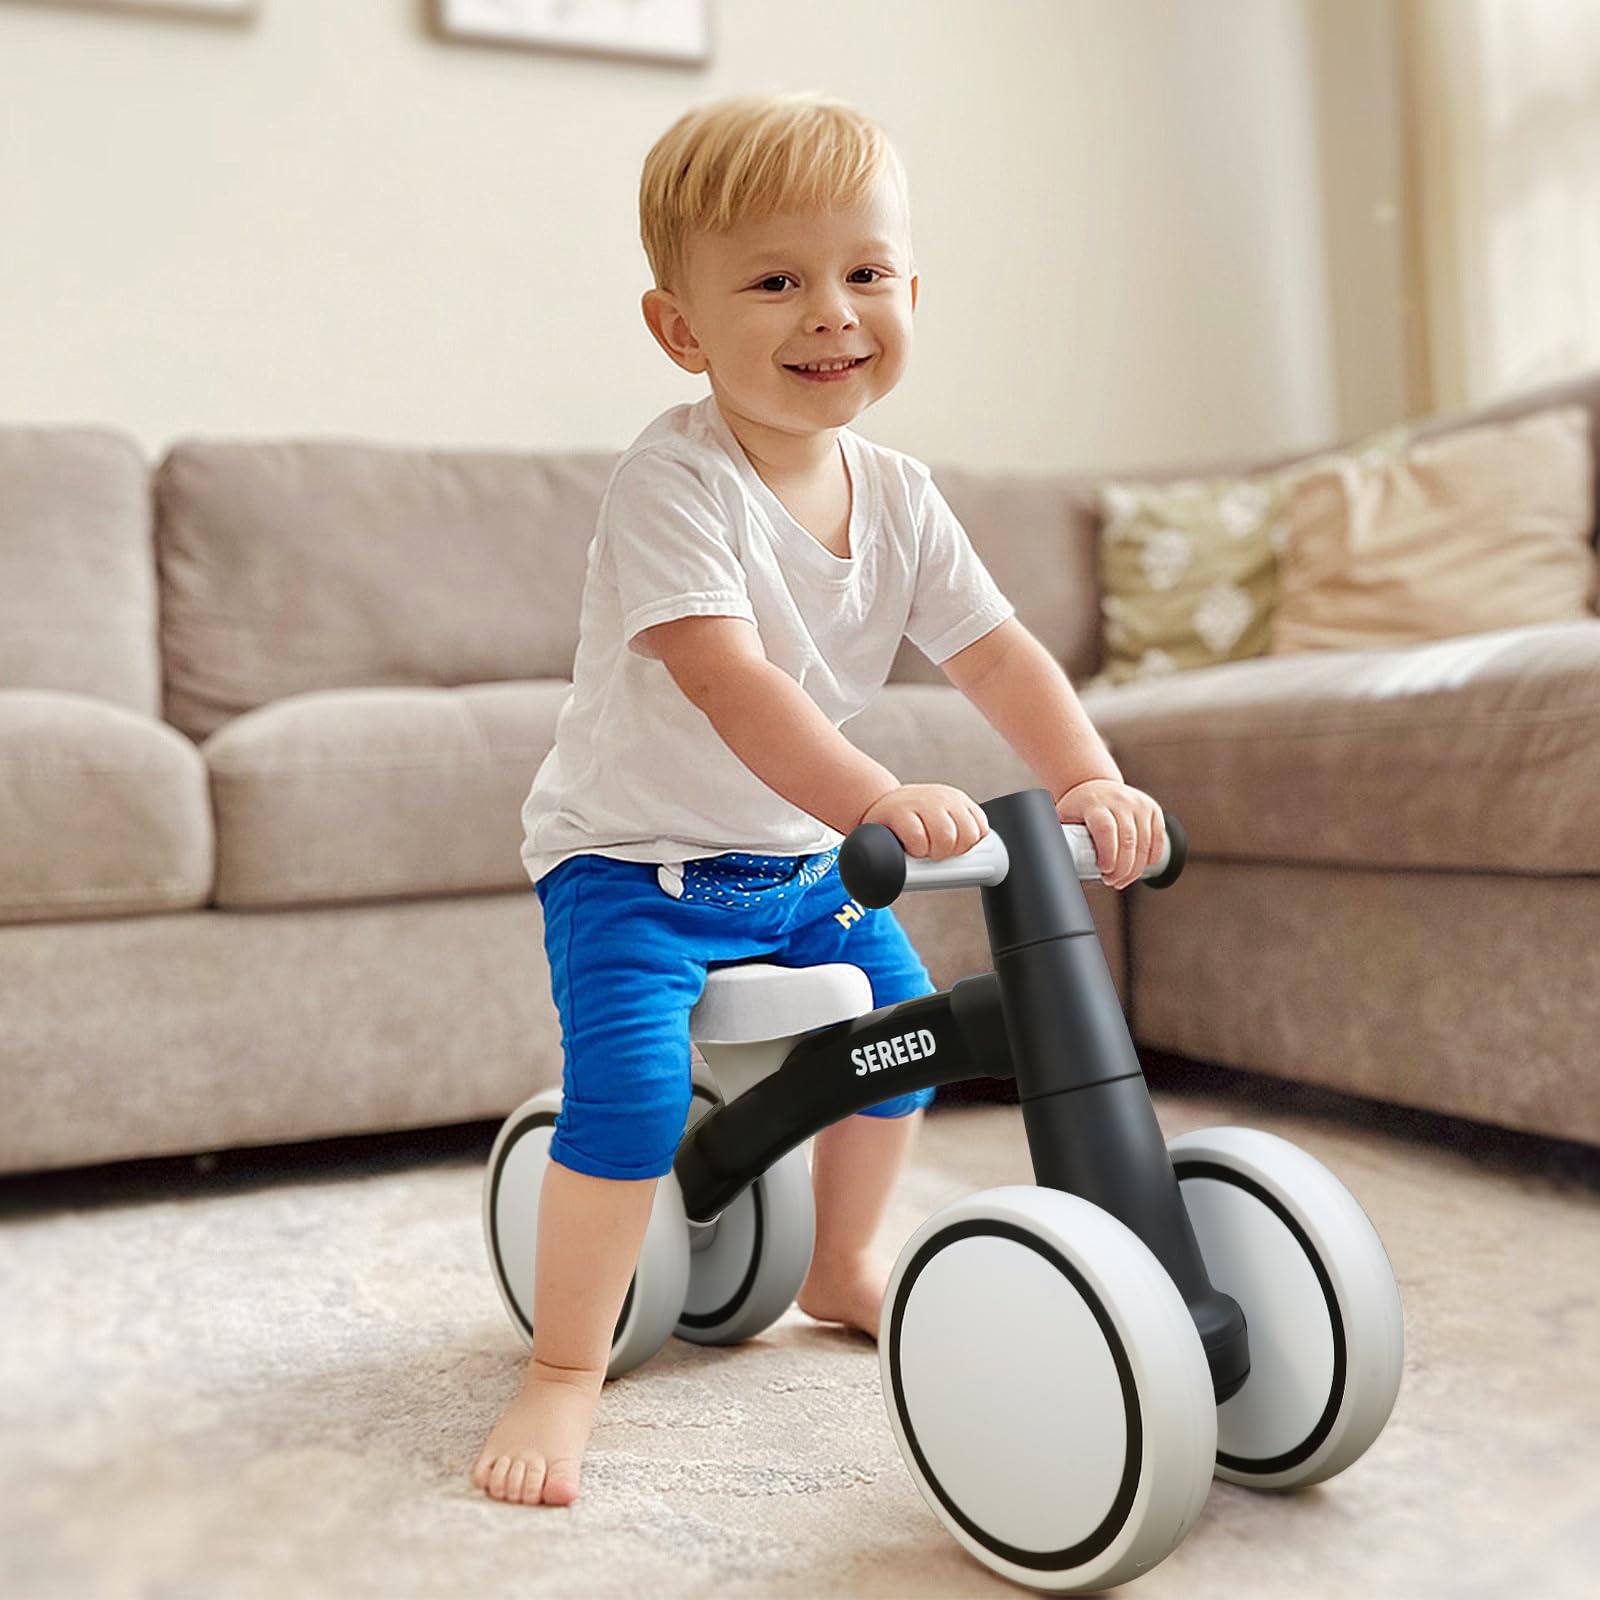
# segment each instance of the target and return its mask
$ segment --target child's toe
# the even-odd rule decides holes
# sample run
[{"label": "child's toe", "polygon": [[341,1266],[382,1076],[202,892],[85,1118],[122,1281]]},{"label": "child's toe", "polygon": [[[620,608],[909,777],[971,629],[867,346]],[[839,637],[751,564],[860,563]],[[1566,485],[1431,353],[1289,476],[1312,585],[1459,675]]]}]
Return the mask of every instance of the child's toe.
[{"label": "child's toe", "polygon": [[550,1463],[545,1479],[542,1499],[546,1504],[559,1505],[568,1505],[577,1497],[579,1482],[579,1463],[571,1460],[558,1460]]},{"label": "child's toe", "polygon": [[525,1478],[532,1475],[529,1469],[529,1464],[522,1456],[513,1460],[507,1473],[505,1499],[514,1503],[522,1499]]}]

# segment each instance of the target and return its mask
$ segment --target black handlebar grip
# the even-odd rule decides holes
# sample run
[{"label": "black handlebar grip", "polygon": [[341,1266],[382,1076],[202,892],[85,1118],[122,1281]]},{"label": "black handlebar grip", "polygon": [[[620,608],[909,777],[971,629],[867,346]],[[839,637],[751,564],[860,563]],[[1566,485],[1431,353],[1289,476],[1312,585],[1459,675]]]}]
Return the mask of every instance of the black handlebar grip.
[{"label": "black handlebar grip", "polygon": [[903,891],[906,879],[906,853],[899,839],[885,824],[864,823],[850,832],[841,845],[838,860],[841,881],[849,893],[864,906],[875,909],[889,906]]},{"label": "black handlebar grip", "polygon": [[1173,814],[1164,810],[1163,817],[1170,851],[1168,864],[1159,875],[1141,880],[1148,888],[1161,889],[1171,886],[1180,876],[1187,858],[1187,838],[1185,830]]}]

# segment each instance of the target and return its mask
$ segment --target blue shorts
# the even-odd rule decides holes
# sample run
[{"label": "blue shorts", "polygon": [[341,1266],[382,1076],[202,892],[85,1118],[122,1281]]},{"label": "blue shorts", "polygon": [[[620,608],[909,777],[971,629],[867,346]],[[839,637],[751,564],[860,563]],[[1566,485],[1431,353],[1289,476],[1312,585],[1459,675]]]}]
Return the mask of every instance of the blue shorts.
[{"label": "blue shorts", "polygon": [[[865,910],[845,891],[837,872],[837,849],[808,856],[764,856],[733,852],[664,867],[588,854],[570,857],[534,885],[544,912],[544,935],[564,1049],[563,1102],[552,1134],[551,1157],[573,1170],[610,1179],[656,1178],[669,1171],[686,1122],[691,1098],[689,1015],[704,986],[708,969],[757,959],[795,968],[841,961],[860,967],[870,978],[875,1008],[936,992],[926,969],[890,909]],[[928,1105],[935,1091],[929,1088],[885,1100],[863,1114],[897,1118]]]}]

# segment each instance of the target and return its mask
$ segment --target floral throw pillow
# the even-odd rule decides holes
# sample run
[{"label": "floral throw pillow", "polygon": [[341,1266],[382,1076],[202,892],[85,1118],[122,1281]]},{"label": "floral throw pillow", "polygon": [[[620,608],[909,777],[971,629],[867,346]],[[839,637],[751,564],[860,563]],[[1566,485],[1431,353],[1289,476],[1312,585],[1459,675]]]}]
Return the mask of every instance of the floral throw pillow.
[{"label": "floral throw pillow", "polygon": [[1277,585],[1277,555],[1285,540],[1290,474],[1279,472],[1252,477],[1192,479],[1162,484],[1107,482],[1101,485],[1102,530],[1099,550],[1103,628],[1103,668],[1087,687],[1121,684],[1267,653]]}]

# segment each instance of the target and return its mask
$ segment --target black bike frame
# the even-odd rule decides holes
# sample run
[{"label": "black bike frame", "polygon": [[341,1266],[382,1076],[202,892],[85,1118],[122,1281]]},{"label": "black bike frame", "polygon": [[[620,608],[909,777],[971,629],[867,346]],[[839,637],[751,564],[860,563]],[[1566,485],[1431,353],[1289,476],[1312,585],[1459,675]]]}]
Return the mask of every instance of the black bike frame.
[{"label": "black bike frame", "polygon": [[705,1113],[681,1142],[674,1164],[689,1219],[704,1223],[715,1217],[753,1181],[804,1140],[846,1116],[913,1090],[983,1076],[1004,1078],[1011,1075],[998,978],[991,972],[959,981],[951,990],[902,1002],[802,1035],[781,1066],[734,1099]]},{"label": "black bike frame", "polygon": [[1211,1286],[1053,799],[1036,788],[982,802],[987,821],[1007,847],[1010,867],[1000,884],[980,888],[995,970],[959,982],[948,991],[887,1007],[801,1037],[778,1070],[701,1118],[680,1144],[674,1165],[689,1218],[709,1222],[781,1156],[839,1118],[913,1089],[980,1076],[1016,1079],[1036,1184],[1082,1197],[1123,1221],[1151,1248],[1183,1295],[1206,1347],[1219,1400],[1238,1389],[1249,1370],[1247,1334],[1238,1304]]}]

